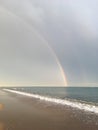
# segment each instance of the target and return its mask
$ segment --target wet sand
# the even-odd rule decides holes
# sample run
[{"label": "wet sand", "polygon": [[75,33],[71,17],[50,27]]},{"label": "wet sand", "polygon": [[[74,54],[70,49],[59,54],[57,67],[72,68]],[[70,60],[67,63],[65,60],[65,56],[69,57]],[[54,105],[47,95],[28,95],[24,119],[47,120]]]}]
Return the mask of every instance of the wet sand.
[{"label": "wet sand", "polygon": [[0,91],[0,130],[98,130],[98,116],[94,114],[92,114],[77,110],[75,110],[66,106],[64,107],[54,104],[42,101],[40,101],[36,99],[30,98],[16,94],[8,93],[10,92]]}]

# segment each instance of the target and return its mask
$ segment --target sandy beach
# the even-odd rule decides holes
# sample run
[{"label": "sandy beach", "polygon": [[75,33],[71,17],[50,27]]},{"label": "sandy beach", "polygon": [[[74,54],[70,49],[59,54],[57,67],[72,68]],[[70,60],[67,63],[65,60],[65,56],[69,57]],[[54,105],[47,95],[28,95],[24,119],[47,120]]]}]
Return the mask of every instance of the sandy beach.
[{"label": "sandy beach", "polygon": [[98,115],[93,114],[85,112],[78,110],[73,109],[67,106],[61,106],[47,102],[42,101],[32,98],[30,98],[16,94],[8,93],[10,92],[0,91],[0,107],[3,109],[0,109],[0,130],[98,130]]}]

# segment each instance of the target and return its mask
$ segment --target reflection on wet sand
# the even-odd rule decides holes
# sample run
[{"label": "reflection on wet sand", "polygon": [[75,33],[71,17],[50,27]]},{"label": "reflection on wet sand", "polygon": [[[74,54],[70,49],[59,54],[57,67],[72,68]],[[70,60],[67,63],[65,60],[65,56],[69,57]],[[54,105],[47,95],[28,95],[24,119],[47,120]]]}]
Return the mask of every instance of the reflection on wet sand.
[{"label": "reflection on wet sand", "polygon": [[4,126],[5,127],[4,123],[1,123],[0,121],[0,130],[4,130]]},{"label": "reflection on wet sand", "polygon": [[0,111],[4,109],[4,105],[2,104],[0,104]]},{"label": "reflection on wet sand", "polygon": [[[0,122],[0,130],[4,130],[5,129],[4,126],[5,126],[4,123]],[[0,110],[1,112],[4,108],[4,105],[2,104],[0,104]]]}]

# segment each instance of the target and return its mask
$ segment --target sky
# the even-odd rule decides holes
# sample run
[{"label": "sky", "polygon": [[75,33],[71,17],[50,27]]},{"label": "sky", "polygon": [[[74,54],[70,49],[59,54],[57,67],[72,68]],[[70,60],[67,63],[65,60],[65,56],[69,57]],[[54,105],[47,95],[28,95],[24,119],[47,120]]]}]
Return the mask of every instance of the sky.
[{"label": "sky", "polygon": [[0,0],[0,86],[98,86],[98,60],[97,56],[98,52],[98,14],[97,16],[98,8],[98,1],[96,0],[53,0]]}]

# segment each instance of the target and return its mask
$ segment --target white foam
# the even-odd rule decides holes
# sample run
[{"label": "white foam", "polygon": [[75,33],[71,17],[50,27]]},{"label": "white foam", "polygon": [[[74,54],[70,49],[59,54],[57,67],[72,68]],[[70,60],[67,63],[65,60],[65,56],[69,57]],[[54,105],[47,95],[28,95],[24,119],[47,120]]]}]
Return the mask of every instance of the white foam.
[{"label": "white foam", "polygon": [[2,90],[6,91],[18,94],[26,96],[31,97],[42,100],[55,103],[57,104],[71,106],[71,107],[86,111],[96,113],[94,114],[98,114],[98,106],[91,105],[83,103],[77,102],[66,100],[59,99],[53,98],[42,96],[35,94],[31,94],[23,92],[16,91],[14,90],[4,89]]}]

